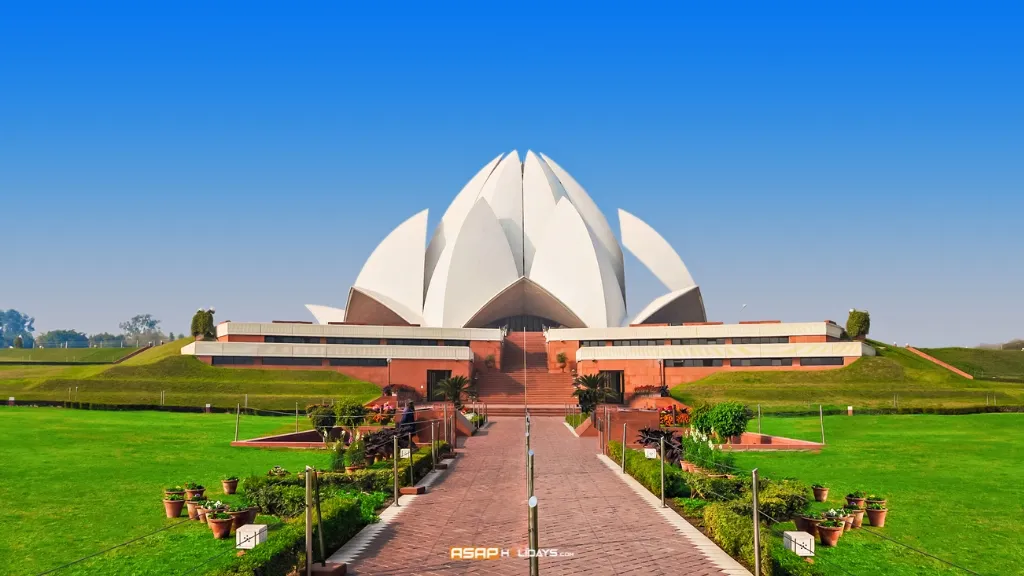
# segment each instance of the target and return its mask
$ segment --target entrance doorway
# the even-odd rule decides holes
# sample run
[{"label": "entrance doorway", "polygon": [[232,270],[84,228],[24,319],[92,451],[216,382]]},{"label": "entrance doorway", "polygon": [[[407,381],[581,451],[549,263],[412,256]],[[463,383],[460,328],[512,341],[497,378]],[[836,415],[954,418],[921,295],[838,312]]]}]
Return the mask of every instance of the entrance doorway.
[{"label": "entrance doorway", "polygon": [[622,404],[624,400],[624,371],[607,371],[603,370],[598,373],[603,377],[606,384],[613,392],[613,396],[610,402]]},{"label": "entrance doorway", "polygon": [[451,377],[452,371],[450,370],[427,370],[427,393],[426,397],[428,401],[442,401],[444,398],[438,388],[437,384],[441,381]]}]

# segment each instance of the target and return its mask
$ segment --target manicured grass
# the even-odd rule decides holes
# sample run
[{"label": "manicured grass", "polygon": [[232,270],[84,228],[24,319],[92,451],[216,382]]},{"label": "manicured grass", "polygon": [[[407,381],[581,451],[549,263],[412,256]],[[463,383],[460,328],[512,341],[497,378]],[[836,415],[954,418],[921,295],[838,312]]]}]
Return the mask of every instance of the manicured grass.
[{"label": "manicured grass", "polygon": [[[890,416],[825,417],[827,447],[820,453],[738,453],[737,464],[746,470],[758,467],[761,474],[771,478],[795,477],[808,483],[822,483],[830,488],[829,503],[816,505],[816,509],[843,506],[845,494],[857,490],[888,496],[889,517],[878,533],[984,574],[1020,574],[1024,563],[1024,525],[1021,521],[1024,498],[1019,488],[1024,469],[1024,414],[990,414],[962,416],[906,415]],[[837,563],[853,574],[917,575],[922,574],[964,574],[864,531],[844,535],[835,549],[817,548],[817,566],[829,574],[846,574],[835,567]],[[761,427],[767,433],[810,440],[820,440],[818,418],[764,418]],[[779,529],[793,530],[792,523],[784,523]]]},{"label": "manicured grass", "polygon": [[[231,501],[238,497],[224,496],[219,481],[223,476],[261,474],[277,464],[295,472],[306,465],[325,467],[330,459],[324,451],[268,450],[229,447],[234,433],[234,415],[83,411],[54,408],[0,408],[0,435],[5,439],[0,477],[0,522],[4,536],[0,541],[0,574],[35,574],[180,521],[163,517],[162,488],[192,480],[207,485],[207,497]],[[197,522],[189,522],[60,572],[64,574],[94,574],[117,575],[182,573],[218,553],[225,554],[207,566],[216,567],[233,555],[234,541],[214,541],[209,528]],[[242,420],[240,437],[252,437],[295,426],[293,419],[245,416]],[[271,517],[260,517],[260,523],[277,522]]]},{"label": "manicured grass", "polygon": [[36,362],[59,363],[112,363],[135,351],[137,348],[71,348],[65,349],[55,348],[51,349],[37,348],[30,349],[0,349],[0,363],[7,362]]},{"label": "manicured grass", "polygon": [[734,371],[720,372],[694,382],[676,386],[671,389],[672,396],[688,404],[704,401],[714,402],[737,400],[753,407],[760,403],[764,412],[814,410],[821,404],[828,408],[844,409],[849,405],[859,408],[892,408],[894,394],[898,394],[899,406],[903,408],[985,406],[987,397],[995,396],[997,404],[1010,405],[1024,404],[1024,385],[1017,383],[974,381],[959,376],[905,350],[875,343],[879,356],[861,358],[848,367],[817,371]]},{"label": "manicured grass", "polygon": [[958,368],[977,378],[984,378],[1024,382],[1024,351],[1018,350],[994,350],[971,348],[934,348],[921,350],[934,357]]},{"label": "manicured grass", "polygon": [[[333,398],[350,397],[364,402],[380,396],[380,388],[374,384],[351,378],[337,372],[322,370],[267,370],[214,367],[205,364],[190,356],[181,356],[180,349],[192,339],[183,339],[148,350],[117,365],[61,367],[0,366],[0,393],[23,400],[68,400],[68,389],[77,390],[79,401],[89,403],[134,404],[159,404],[161,391],[165,391],[165,403],[171,405],[233,407],[245,402],[244,397],[248,394],[248,406],[262,409],[293,410],[297,402],[301,409],[307,404]],[[21,370],[1,370],[14,367]]]}]

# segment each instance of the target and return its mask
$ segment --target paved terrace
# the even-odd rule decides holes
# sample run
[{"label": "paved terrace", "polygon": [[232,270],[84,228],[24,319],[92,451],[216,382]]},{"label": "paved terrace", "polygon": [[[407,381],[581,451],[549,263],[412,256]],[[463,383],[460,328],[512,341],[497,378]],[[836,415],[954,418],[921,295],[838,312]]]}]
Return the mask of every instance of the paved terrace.
[{"label": "paved terrace", "polygon": [[[464,441],[462,452],[446,476],[425,495],[406,500],[409,506],[378,533],[374,541],[349,564],[349,574],[368,575],[414,574],[421,575],[487,574],[528,574],[528,560],[516,558],[516,550],[527,546],[524,428],[523,418],[493,418],[489,427]],[[620,479],[619,474],[597,458],[597,442],[592,438],[575,438],[559,418],[534,418],[532,445],[536,455],[535,492],[539,500],[540,547],[574,553],[572,557],[541,558],[540,569],[544,576],[576,574],[599,575],[635,574],[640,575],[717,575],[736,574],[719,569],[697,547]],[[509,548],[512,558],[487,561],[449,560],[449,548],[470,546]]]}]

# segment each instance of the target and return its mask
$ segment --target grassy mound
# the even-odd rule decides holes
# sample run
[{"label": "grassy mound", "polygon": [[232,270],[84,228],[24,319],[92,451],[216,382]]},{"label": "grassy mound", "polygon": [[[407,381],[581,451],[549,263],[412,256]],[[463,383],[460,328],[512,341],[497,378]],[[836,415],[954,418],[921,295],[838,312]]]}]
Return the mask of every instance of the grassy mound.
[{"label": "grassy mound", "polygon": [[977,378],[1010,381],[1024,382],[1024,351],[975,349],[971,348],[935,348],[931,349],[922,349],[922,351],[957,368]]},{"label": "grassy mound", "polygon": [[879,356],[861,358],[849,366],[830,370],[810,371],[722,371],[691,383],[681,384],[670,389],[672,396],[686,403],[734,400],[753,406],[759,403],[764,411],[794,411],[816,409],[819,403],[831,408],[845,409],[848,405],[864,408],[892,407],[895,394],[901,407],[949,407],[985,405],[993,394],[999,404],[1024,404],[1024,386],[1018,384],[971,381],[903,349],[872,342]]},{"label": "grassy mound", "polygon": [[137,348],[71,348],[67,349],[57,348],[48,349],[38,348],[30,349],[6,349],[0,350],[0,363],[9,362],[25,363],[30,362],[59,363],[112,363],[135,351]]}]

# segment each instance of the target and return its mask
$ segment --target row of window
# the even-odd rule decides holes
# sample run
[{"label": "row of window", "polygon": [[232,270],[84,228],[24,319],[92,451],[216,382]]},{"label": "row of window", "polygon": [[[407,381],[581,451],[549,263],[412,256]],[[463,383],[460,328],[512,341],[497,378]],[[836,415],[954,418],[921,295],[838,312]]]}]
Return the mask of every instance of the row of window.
[{"label": "row of window", "polygon": [[[729,360],[732,367],[780,366],[793,366],[794,358],[744,358]],[[664,362],[665,367],[720,367],[724,364],[722,359],[671,359]],[[800,366],[840,366],[844,364],[844,357],[806,357],[798,359]]]},{"label": "row of window", "polygon": [[[322,366],[324,358],[308,357],[262,357],[262,364],[266,366]],[[380,367],[387,366],[387,360],[382,358],[329,358],[329,366],[365,366]],[[254,365],[256,358],[240,356],[213,356],[212,361],[213,366],[234,365]]]},{"label": "row of window", "polygon": [[[732,344],[767,344],[790,343],[790,336],[774,336],[772,337],[735,337],[731,339]],[[726,338],[688,338],[686,339],[670,339],[670,345],[726,345]],[[659,346],[666,345],[665,340],[643,339],[632,339],[630,340],[611,340],[613,346]],[[604,340],[584,340],[579,342],[581,347],[602,347],[606,345]]]},{"label": "row of window", "polygon": [[[470,340],[447,340],[403,338],[405,339],[385,339],[386,345],[405,346],[470,346]],[[321,341],[319,337],[291,336],[280,336],[268,335],[263,338],[266,343],[308,344],[319,344]],[[378,338],[344,337],[328,337],[325,344],[344,345],[380,345],[382,339]]]},{"label": "row of window", "polygon": [[720,367],[724,364],[722,359],[679,359],[677,360],[665,360],[665,367]]},{"label": "row of window", "polygon": [[743,359],[732,359],[729,363],[733,366],[747,367],[760,366],[792,366],[793,362],[793,358],[745,358]]}]

